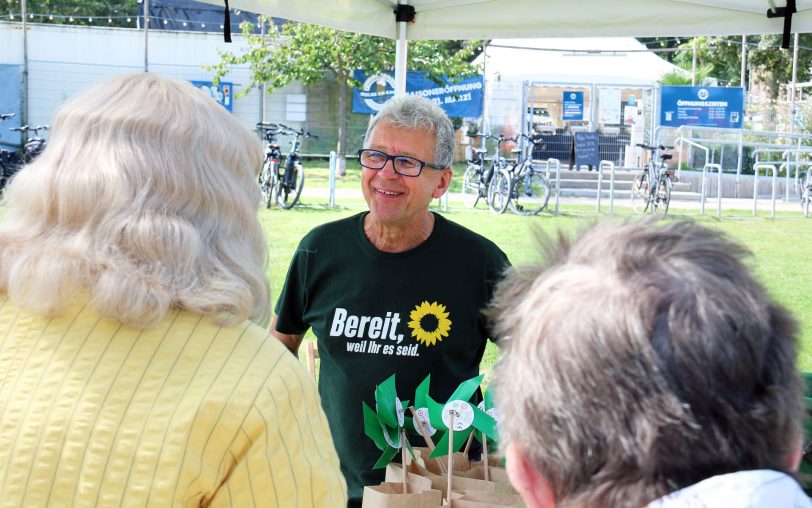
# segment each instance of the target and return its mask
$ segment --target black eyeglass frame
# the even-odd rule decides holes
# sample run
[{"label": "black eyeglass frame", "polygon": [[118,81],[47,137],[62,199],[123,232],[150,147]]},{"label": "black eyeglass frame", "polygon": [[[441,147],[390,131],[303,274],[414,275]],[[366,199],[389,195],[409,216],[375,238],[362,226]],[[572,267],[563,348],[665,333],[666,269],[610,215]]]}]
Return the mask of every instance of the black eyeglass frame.
[{"label": "black eyeglass frame", "polygon": [[[428,167],[433,169],[440,170],[445,169],[444,167],[431,163],[429,163],[413,157],[401,155],[391,155],[379,150],[364,148],[358,150],[357,154],[362,167],[373,170],[382,170],[389,161],[392,160],[392,166],[395,172],[403,176],[414,177],[420,176],[424,167]],[[419,167],[416,174],[403,173],[397,169],[396,159],[398,158],[407,159],[419,163]],[[361,162],[363,152],[373,152],[382,155],[386,157],[383,163],[378,167],[374,167],[368,166]]]}]

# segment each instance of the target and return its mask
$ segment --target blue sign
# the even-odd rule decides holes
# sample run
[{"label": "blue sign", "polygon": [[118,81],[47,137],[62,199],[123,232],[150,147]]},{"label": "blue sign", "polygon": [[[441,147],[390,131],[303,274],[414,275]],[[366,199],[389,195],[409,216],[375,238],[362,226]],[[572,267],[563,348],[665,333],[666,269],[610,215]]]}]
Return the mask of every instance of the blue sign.
[{"label": "blue sign", "polygon": [[580,121],[584,119],[584,91],[563,91],[563,121]]},{"label": "blue sign", "polygon": [[[459,81],[451,84],[447,79],[443,79],[444,84],[440,85],[430,79],[422,72],[408,72],[406,79],[406,95],[421,95],[433,101],[442,107],[449,117],[465,117],[476,118],[482,116],[482,110],[484,83],[481,75]],[[352,113],[373,114],[380,110],[384,102],[394,96],[394,77],[392,73],[382,73],[367,77],[365,72],[361,70],[355,70],[354,78],[362,84],[361,88],[353,88]]]},{"label": "blue sign", "polygon": [[233,97],[233,83],[220,81],[219,84],[215,85],[210,81],[191,81],[192,84],[203,91],[213,99],[224,107],[230,112],[232,111]]},{"label": "blue sign", "polygon": [[678,127],[683,125],[728,128],[742,128],[744,96],[742,87],[717,87],[663,86],[661,89],[660,126]]}]

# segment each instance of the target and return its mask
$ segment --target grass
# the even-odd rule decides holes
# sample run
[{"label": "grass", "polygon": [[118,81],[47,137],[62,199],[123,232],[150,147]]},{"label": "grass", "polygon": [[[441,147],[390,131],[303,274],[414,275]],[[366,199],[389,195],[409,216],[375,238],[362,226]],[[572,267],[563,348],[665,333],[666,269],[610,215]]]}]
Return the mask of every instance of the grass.
[{"label": "grass", "polygon": [[[753,254],[749,264],[774,299],[788,307],[800,324],[798,365],[801,370],[812,371],[812,264],[812,218],[804,219],[800,212],[778,212],[776,219],[771,219],[768,212],[760,212],[759,216],[753,218],[749,209],[726,211],[720,220],[712,216],[715,210],[708,210],[708,215],[702,217],[697,210],[673,209],[669,215],[673,219],[690,219],[723,232],[749,248]],[[559,215],[543,213],[535,217],[522,217],[509,214],[495,216],[485,211],[481,204],[478,210],[465,209],[461,202],[450,201],[451,210],[443,213],[449,218],[491,239],[507,253],[514,265],[533,260],[536,255],[530,230],[534,226],[546,232],[564,231],[573,232],[583,225],[605,216],[595,212],[594,206],[561,204]],[[269,275],[272,285],[272,295],[274,303],[281,289],[290,259],[301,237],[314,226],[351,215],[366,209],[364,200],[342,198],[337,209],[326,208],[326,199],[304,196],[302,206],[286,211],[274,208],[260,211],[259,217],[267,233],[270,251]],[[315,187],[327,187],[327,169],[307,167],[306,191]],[[359,189],[361,172],[350,163],[346,176],[339,180],[337,187]],[[496,347],[488,347],[482,364],[483,372],[489,372],[498,354]],[[622,200],[615,205],[615,215],[622,219],[634,216]],[[461,179],[461,171],[455,171],[457,185]],[[603,210],[608,210],[608,200],[604,200]]]}]

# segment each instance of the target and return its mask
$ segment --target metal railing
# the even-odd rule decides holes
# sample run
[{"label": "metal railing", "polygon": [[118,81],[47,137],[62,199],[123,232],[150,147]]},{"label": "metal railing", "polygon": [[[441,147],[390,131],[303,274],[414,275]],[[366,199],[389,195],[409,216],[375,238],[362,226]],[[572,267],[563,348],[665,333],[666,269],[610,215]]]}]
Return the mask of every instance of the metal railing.
[{"label": "metal railing", "polygon": [[604,168],[608,168],[610,177],[609,200],[610,198],[609,213],[613,215],[614,207],[614,193],[615,171],[615,164],[611,161],[603,160],[599,162],[598,171],[598,176],[597,197],[596,212],[600,213],[601,206],[602,190],[603,172]]},{"label": "metal railing", "polygon": [[702,172],[701,195],[700,214],[705,215],[705,206],[707,191],[707,172],[714,169],[717,173],[717,218],[721,218],[722,196],[722,168],[721,164],[708,163],[704,165]]},{"label": "metal railing", "polygon": [[772,171],[771,202],[771,217],[775,219],[776,203],[777,170],[775,164],[763,163],[754,164],[753,208],[753,216],[757,215],[758,190],[759,176],[762,169],[765,169],[765,177],[768,169]]}]

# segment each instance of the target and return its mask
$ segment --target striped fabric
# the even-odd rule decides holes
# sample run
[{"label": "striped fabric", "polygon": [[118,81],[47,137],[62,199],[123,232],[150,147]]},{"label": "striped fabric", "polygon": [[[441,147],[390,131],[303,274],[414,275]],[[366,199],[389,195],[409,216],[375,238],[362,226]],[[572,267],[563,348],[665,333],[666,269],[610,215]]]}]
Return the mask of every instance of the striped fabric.
[{"label": "striped fabric", "polygon": [[85,506],[221,506],[249,507],[346,506],[346,487],[314,384],[299,362],[261,328],[247,322],[232,328],[221,328],[204,317],[184,311],[175,312],[159,327],[141,331],[101,317],[87,306],[78,303],[57,319],[35,316],[19,309],[0,293],[0,507]]}]

